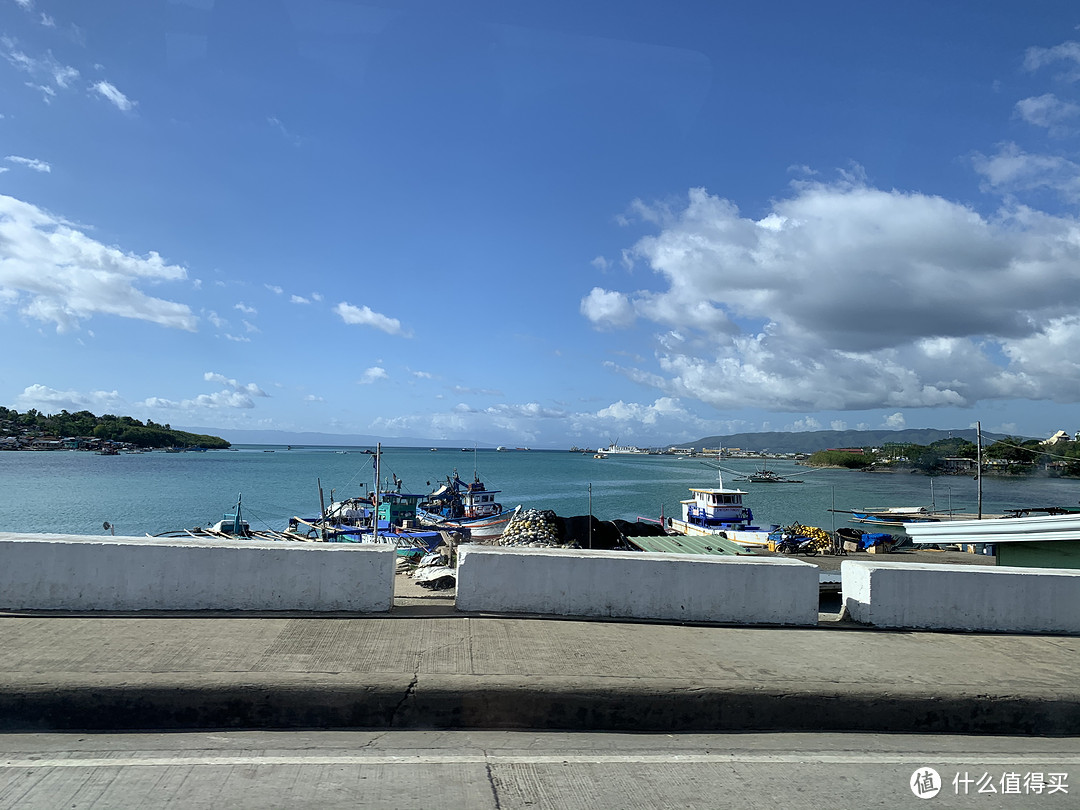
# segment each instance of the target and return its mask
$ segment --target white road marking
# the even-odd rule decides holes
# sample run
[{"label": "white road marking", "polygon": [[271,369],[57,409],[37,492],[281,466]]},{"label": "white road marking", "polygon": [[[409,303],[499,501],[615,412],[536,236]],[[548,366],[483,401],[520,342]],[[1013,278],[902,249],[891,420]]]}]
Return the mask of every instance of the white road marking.
[{"label": "white road marking", "polygon": [[853,752],[832,754],[821,753],[777,754],[762,753],[650,754],[603,755],[592,754],[502,755],[491,754],[451,755],[402,755],[270,756],[264,755],[140,756],[90,757],[77,755],[66,758],[19,758],[0,761],[0,769],[172,767],[300,766],[448,765],[473,764],[481,765],[516,764],[534,765],[591,764],[759,764],[964,766],[969,767],[1043,765],[1063,766],[1080,765],[1080,754],[1066,755],[1051,753],[1012,756],[1005,754],[936,755],[932,753],[904,754],[864,753]]}]

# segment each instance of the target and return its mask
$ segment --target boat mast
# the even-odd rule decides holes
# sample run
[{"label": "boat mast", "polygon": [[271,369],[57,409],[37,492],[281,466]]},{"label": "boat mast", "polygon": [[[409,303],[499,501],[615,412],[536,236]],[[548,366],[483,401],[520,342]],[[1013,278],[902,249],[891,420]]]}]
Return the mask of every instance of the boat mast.
[{"label": "boat mast", "polygon": [[375,541],[378,542],[379,533],[378,528],[378,516],[380,497],[381,456],[381,442],[377,444],[375,456],[375,485],[373,503],[373,529]]},{"label": "boat mast", "polygon": [[246,536],[246,534],[243,530],[243,526],[241,510],[242,493],[238,493],[238,499],[236,508],[236,512],[234,520],[233,533],[239,536]]}]

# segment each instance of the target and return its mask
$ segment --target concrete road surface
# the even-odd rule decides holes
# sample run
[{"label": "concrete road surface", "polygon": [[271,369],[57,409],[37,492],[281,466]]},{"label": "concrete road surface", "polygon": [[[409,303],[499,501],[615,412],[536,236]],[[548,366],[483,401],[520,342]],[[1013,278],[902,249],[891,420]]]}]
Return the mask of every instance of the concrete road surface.
[{"label": "concrete road surface", "polygon": [[685,808],[1054,808],[1080,807],[1080,740],[1073,738],[988,737],[844,734],[649,734],[395,731],[387,732],[276,732],[0,735],[0,808],[41,809],[228,808],[438,808],[566,810]]}]

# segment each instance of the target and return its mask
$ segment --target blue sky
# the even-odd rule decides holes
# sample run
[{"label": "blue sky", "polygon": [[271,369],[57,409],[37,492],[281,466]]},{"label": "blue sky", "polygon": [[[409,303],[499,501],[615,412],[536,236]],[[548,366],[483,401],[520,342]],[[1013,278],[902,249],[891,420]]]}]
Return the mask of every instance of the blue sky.
[{"label": "blue sky", "polygon": [[630,443],[653,446],[740,431],[969,426],[1039,437],[1074,429],[1080,388],[1080,13],[1073,2],[463,3],[294,0],[97,0],[93,3],[0,0],[0,404],[19,409],[127,414],[174,425],[313,431],[541,447]]}]

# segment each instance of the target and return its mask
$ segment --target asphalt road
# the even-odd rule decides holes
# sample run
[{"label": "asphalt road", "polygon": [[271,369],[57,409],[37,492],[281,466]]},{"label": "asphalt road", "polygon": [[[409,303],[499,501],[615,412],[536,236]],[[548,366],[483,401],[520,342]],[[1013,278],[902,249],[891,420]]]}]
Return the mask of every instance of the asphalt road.
[{"label": "asphalt road", "polygon": [[[608,734],[596,733],[357,731],[353,732],[289,732],[0,735],[0,808],[41,809],[230,808],[439,808],[565,810],[608,808],[926,808],[1080,808],[1080,738],[1058,738],[840,734]],[[937,771],[939,793],[931,799],[918,798],[909,783],[918,774],[917,788],[926,793],[928,767]]]}]

